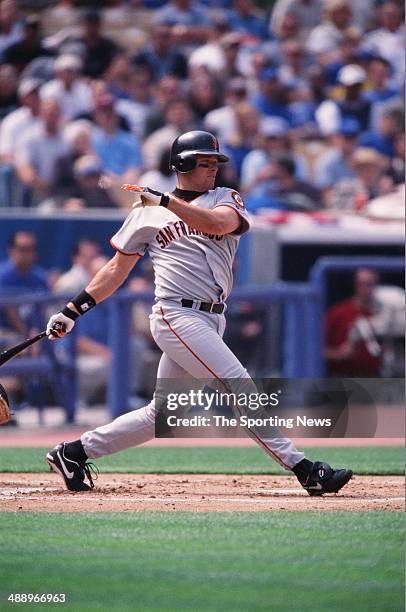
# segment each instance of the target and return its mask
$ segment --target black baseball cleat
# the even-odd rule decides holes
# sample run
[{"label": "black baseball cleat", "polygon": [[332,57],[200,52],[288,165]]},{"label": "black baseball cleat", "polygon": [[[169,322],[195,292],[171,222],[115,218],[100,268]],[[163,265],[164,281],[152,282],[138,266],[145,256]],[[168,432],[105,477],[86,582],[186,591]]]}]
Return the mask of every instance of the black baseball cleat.
[{"label": "black baseball cleat", "polygon": [[336,493],[349,482],[353,475],[352,469],[334,469],[327,463],[316,461],[313,465],[305,480],[299,479],[300,483],[310,496],[321,496],[327,493]]},{"label": "black baseball cleat", "polygon": [[[62,477],[68,490],[73,491],[88,491],[94,488],[94,485],[91,470],[93,470],[93,475],[98,472],[94,464],[85,462],[81,463],[67,457],[66,448],[66,443],[64,442],[54,447],[51,451],[46,454],[46,459],[51,469]],[[86,477],[90,484],[84,482]]]}]

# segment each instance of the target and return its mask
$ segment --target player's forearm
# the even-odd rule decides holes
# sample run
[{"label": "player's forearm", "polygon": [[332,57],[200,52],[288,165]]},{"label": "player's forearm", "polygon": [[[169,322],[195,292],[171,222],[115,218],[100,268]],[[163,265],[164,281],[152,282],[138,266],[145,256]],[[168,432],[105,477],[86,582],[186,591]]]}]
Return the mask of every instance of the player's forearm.
[{"label": "player's forearm", "polygon": [[202,232],[210,234],[222,235],[227,232],[224,229],[224,225],[217,217],[214,211],[200,208],[194,206],[184,202],[180,199],[170,195],[169,203],[167,208],[190,226]]}]

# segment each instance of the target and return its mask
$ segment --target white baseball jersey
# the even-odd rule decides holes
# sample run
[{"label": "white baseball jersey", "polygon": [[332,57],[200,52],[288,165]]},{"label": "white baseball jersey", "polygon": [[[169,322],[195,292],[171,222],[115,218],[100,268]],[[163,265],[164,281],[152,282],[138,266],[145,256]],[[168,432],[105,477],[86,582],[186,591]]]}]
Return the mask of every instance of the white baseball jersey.
[{"label": "white baseball jersey", "polygon": [[204,193],[191,201],[188,205],[211,210],[219,206],[229,206],[238,212],[242,223],[236,232],[222,236],[218,235],[205,234],[188,225],[172,212],[164,207],[151,207],[135,208],[128,216],[119,230],[111,240],[112,247],[125,254],[143,254],[148,250],[154,266],[156,291],[156,300],[178,300],[185,298],[210,302],[223,302],[231,291],[233,282],[232,267],[240,236],[250,228],[249,217],[240,195],[235,190],[219,187]]}]

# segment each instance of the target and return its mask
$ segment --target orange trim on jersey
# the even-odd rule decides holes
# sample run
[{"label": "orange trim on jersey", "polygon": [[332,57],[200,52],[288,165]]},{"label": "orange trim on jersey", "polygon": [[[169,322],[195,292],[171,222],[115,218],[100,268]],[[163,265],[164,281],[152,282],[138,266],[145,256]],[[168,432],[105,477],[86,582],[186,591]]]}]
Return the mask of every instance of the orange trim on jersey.
[{"label": "orange trim on jersey", "polygon": [[[166,324],[170,330],[187,350],[210,372],[210,374],[222,384],[223,384],[227,392],[232,392],[222,380],[191,348],[180,336],[174,329],[166,318],[163,309],[160,305],[161,315],[163,320]],[[275,458],[275,460],[288,470],[291,470],[291,468],[285,464],[279,456],[274,453],[256,433],[252,429],[247,428],[255,438],[262,447],[270,454]],[[236,406],[238,412],[241,417],[241,414]]]},{"label": "orange trim on jersey", "polygon": [[112,240],[110,240],[110,245],[117,251],[122,254],[126,256],[131,256],[138,255],[139,257],[143,257],[143,255],[137,252],[133,253],[127,253],[121,250],[114,244]]}]

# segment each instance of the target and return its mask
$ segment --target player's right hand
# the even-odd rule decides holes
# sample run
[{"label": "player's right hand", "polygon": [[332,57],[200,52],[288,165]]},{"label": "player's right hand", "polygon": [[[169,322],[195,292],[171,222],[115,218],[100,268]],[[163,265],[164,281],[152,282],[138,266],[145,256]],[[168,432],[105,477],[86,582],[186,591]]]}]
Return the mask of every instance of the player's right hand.
[{"label": "player's right hand", "polygon": [[55,340],[63,337],[67,334],[71,332],[75,324],[75,321],[66,316],[61,312],[51,316],[47,324],[46,331],[49,340]]}]

